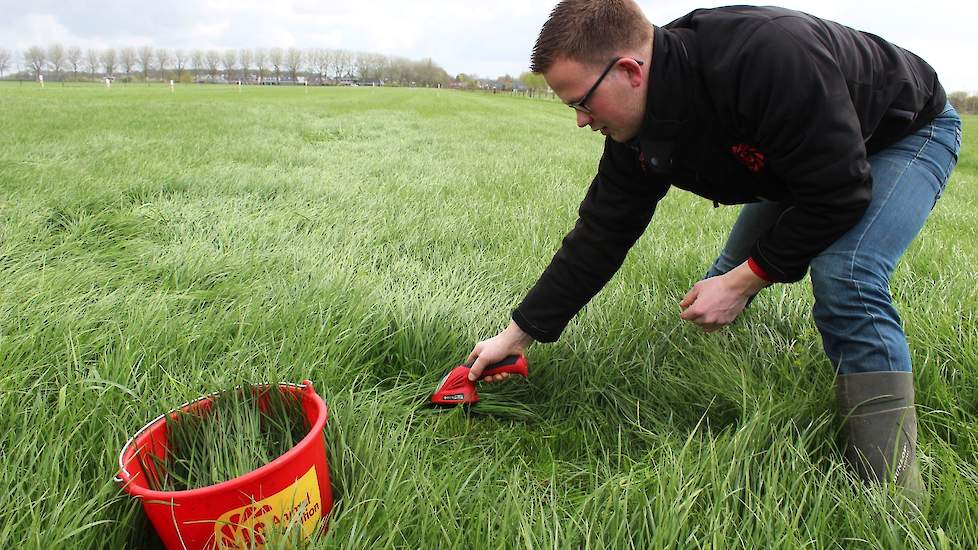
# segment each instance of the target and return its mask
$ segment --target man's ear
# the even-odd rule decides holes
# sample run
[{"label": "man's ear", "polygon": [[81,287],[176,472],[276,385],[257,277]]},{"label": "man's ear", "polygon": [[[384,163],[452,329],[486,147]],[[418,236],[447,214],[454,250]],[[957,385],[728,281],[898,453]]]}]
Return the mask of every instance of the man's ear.
[{"label": "man's ear", "polygon": [[642,66],[637,63],[634,59],[629,58],[625,58],[619,61],[620,67],[626,71],[626,77],[632,87],[640,87],[645,77],[642,71]]}]

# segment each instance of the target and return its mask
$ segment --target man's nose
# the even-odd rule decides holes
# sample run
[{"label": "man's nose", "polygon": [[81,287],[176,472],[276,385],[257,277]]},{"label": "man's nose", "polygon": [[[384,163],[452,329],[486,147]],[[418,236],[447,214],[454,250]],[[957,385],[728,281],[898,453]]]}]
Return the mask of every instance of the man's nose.
[{"label": "man's nose", "polygon": [[581,111],[575,111],[577,115],[577,124],[580,129],[591,123],[593,119],[590,115]]}]

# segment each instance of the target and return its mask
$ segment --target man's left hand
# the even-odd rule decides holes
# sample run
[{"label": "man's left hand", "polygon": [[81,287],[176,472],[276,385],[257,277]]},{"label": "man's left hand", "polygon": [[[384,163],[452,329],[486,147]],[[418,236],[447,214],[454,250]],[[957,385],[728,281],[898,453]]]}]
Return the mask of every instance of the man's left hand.
[{"label": "man's left hand", "polygon": [[690,321],[700,326],[705,332],[710,333],[732,323],[743,310],[748,299],[770,283],[755,275],[746,262],[736,268],[725,274],[697,282],[681,301],[680,306],[683,310],[680,316],[683,320]]}]

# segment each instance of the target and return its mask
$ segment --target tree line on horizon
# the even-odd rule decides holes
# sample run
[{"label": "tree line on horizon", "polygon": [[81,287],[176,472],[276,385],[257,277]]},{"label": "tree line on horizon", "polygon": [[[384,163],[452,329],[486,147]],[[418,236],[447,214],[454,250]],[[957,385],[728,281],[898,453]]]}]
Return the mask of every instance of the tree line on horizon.
[{"label": "tree line on horizon", "polygon": [[[9,71],[17,67],[11,50],[0,48],[0,80],[16,77],[23,80],[26,75],[37,81],[42,74],[57,81],[86,79],[95,80],[106,77],[130,82],[135,80],[167,82],[168,76],[179,82],[298,83],[301,77],[307,82],[317,84],[332,84],[344,82],[359,82],[381,84],[430,86],[449,85],[462,88],[482,88],[493,87],[505,90],[526,90],[532,93],[545,93],[550,90],[541,74],[525,72],[515,78],[509,75],[486,79],[473,74],[461,73],[453,77],[430,58],[416,60],[379,54],[322,48],[301,49],[297,48],[211,49],[171,49],[148,46],[81,50],[78,46],[64,47],[58,43],[47,47],[33,46],[22,52],[23,68],[12,76]],[[949,102],[961,113],[978,114],[978,96],[962,91],[948,93]]]},{"label": "tree line on horizon", "polygon": [[974,114],[978,113],[978,95],[970,95],[966,92],[960,91],[956,91],[948,93],[948,99],[949,101],[959,113],[963,113]]},{"label": "tree line on horizon", "polygon": [[[154,48],[150,46],[82,50],[75,46],[70,47],[54,44],[48,47],[32,46],[23,52],[23,68],[35,81],[42,75],[55,81],[105,78],[149,81],[154,80],[165,81],[171,79],[181,82],[205,81],[244,82],[271,80],[298,82],[300,77],[317,79],[319,83],[344,79],[387,81],[402,83],[412,82],[422,85],[432,85],[447,81],[448,74],[430,59],[417,61],[368,53],[357,53],[334,49],[263,48],[215,50]],[[12,59],[0,49],[0,79]]]},{"label": "tree line on horizon", "polygon": [[507,75],[492,80],[462,73],[453,77],[430,58],[416,60],[379,54],[322,48],[301,49],[297,48],[211,49],[168,49],[149,46],[81,50],[78,46],[65,47],[59,43],[47,47],[33,46],[22,52],[22,67],[15,74],[9,74],[16,68],[14,56],[9,50],[0,48],[0,80],[13,78],[39,80],[42,75],[45,79],[57,81],[99,80],[106,77],[127,82],[138,81],[216,82],[235,83],[297,83],[301,80],[310,84],[360,83],[429,86],[449,85],[465,88],[487,88],[489,82],[504,89],[530,89],[542,91],[548,89],[541,76],[526,72],[518,78]]}]

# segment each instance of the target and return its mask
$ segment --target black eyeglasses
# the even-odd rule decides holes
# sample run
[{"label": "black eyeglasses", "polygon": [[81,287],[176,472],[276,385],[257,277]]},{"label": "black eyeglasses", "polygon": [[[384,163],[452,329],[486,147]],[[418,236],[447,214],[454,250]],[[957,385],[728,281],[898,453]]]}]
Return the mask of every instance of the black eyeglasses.
[{"label": "black eyeglasses", "polygon": [[[568,103],[569,107],[586,114],[591,114],[592,112],[590,108],[586,106],[586,102],[588,101],[602,81],[610,71],[623,57],[615,57],[607,66],[593,85],[581,99],[575,102]],[[640,66],[644,65],[643,61],[634,58],[630,58]]]}]

